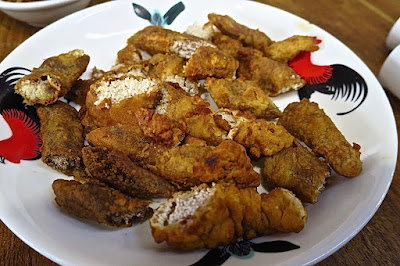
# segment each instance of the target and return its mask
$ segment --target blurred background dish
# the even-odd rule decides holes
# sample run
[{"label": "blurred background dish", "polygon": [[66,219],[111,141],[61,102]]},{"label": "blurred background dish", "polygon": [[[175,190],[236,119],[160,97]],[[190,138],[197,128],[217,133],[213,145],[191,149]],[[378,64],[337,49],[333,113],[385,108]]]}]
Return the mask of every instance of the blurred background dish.
[{"label": "blurred background dish", "polygon": [[26,2],[12,2],[0,0],[0,10],[10,16],[20,21],[26,22],[32,26],[43,27],[65,16],[84,8],[88,6],[90,0],[49,0]]}]

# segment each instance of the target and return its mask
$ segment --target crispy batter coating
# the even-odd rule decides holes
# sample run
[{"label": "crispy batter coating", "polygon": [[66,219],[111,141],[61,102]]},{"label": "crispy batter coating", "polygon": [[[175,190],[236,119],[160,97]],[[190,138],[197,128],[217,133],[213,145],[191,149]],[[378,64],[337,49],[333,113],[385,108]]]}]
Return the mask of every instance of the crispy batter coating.
[{"label": "crispy batter coating", "polygon": [[138,125],[143,132],[144,136],[153,139],[157,143],[161,143],[168,146],[176,146],[184,139],[186,130],[186,124],[182,121],[171,121],[167,116],[156,113],[155,115],[153,110],[146,109],[140,108],[135,114],[136,118],[138,121]]},{"label": "crispy batter coating", "polygon": [[211,39],[212,43],[216,45],[218,49],[225,53],[227,55],[237,58],[240,50],[243,48],[243,44],[238,40],[230,37],[219,32],[218,32],[214,34],[213,35]]},{"label": "crispy batter coating", "polygon": [[133,65],[141,62],[142,61],[142,57],[140,51],[132,44],[128,43],[126,46],[117,53],[116,65],[120,64],[127,65]]},{"label": "crispy batter coating", "polygon": [[302,141],[313,150],[316,154],[323,156],[333,169],[340,175],[347,177],[354,177],[359,175],[362,170],[362,163],[360,159],[360,147],[357,143],[350,144],[332,121],[318,105],[317,103],[311,102],[307,99],[304,99],[299,102],[295,102],[288,105],[277,123],[282,125],[292,134],[297,138]]},{"label": "crispy batter coating", "polygon": [[146,198],[171,197],[173,192],[175,192],[175,188],[164,179],[138,166],[130,160],[127,156],[120,152],[98,147],[85,147],[82,151],[84,164],[90,176],[99,180],[111,187],[118,190],[127,195],[133,197]]},{"label": "crispy batter coating", "polygon": [[250,153],[254,156],[258,158],[262,155],[267,156],[271,156],[292,145],[294,138],[284,127],[267,121],[263,119],[256,119],[245,121],[240,123],[234,136],[233,140],[238,143],[249,149]]},{"label": "crispy batter coating", "polygon": [[149,166],[150,170],[166,179],[181,189],[185,189],[203,183],[220,182],[237,184],[240,187],[257,187],[260,183],[259,174],[255,172],[249,158],[247,157],[245,149],[240,145],[232,141],[226,140],[216,147],[210,146],[199,146],[185,145],[173,148],[157,156],[156,161],[154,166]]},{"label": "crispy batter coating", "polygon": [[190,58],[186,64],[184,70],[186,76],[191,77],[197,79],[203,79],[207,77],[226,78],[230,78],[234,76],[239,66],[239,62],[231,56],[225,54],[221,51],[215,48],[211,47],[204,46],[197,49],[196,51]]},{"label": "crispy batter coating", "polygon": [[205,140],[210,145],[217,145],[223,141],[228,131],[225,127],[227,125],[221,125],[220,116],[214,114],[208,102],[206,102],[201,98],[197,96],[192,97],[182,91],[171,86],[166,86],[162,91],[162,97],[159,104],[156,108],[156,113],[164,114],[170,119],[177,122],[182,121],[186,124],[186,133],[194,137]]},{"label": "crispy batter coating", "polygon": [[128,156],[134,162],[141,166],[154,165],[157,155],[161,154],[169,148],[167,145],[156,144],[154,140],[145,137],[142,131],[139,127],[133,127],[129,125],[117,125],[115,126],[98,128],[86,135],[86,140],[91,144],[95,146],[102,147],[112,150],[117,150]]},{"label": "crispy batter coating", "polygon": [[273,156],[266,158],[264,168],[262,174],[262,184],[271,189],[278,187],[282,187],[288,189],[294,193],[302,202],[316,204],[319,194],[323,191],[326,180],[330,175],[330,170],[329,166],[312,152],[297,142],[295,142],[293,146],[284,150]]},{"label": "crispy batter coating", "polygon": [[213,248],[226,245],[240,238],[249,239],[277,232],[287,233],[292,232],[301,232],[307,220],[307,212],[297,198],[288,190],[281,188],[276,189],[267,194],[258,194],[257,190],[252,188],[240,189],[234,186],[225,186],[217,184],[211,187],[203,185],[194,188],[188,192],[181,192],[175,193],[173,198],[169,199],[158,208],[150,220],[150,225],[154,240],[158,243],[166,241],[169,246],[179,249],[190,250],[204,248]]},{"label": "crispy batter coating", "polygon": [[73,84],[73,85],[68,93],[64,96],[66,100],[72,101],[78,104],[82,107],[84,107],[86,103],[86,99],[88,91],[90,90],[90,86],[96,81],[92,79],[85,80],[79,79]]},{"label": "crispy batter coating", "polygon": [[309,36],[304,36],[294,35],[282,41],[272,43],[268,48],[266,52],[266,56],[267,56],[274,60],[278,61],[287,62],[293,59],[299,52],[304,51],[310,51],[312,52],[318,50],[317,42],[316,38]]},{"label": "crispy batter coating", "polygon": [[274,119],[280,116],[281,112],[266,93],[257,86],[255,86],[252,82],[238,79],[223,79],[207,78],[205,85],[205,89],[210,92],[213,99],[219,108],[226,108],[249,113],[259,118],[270,119]]},{"label": "crispy batter coating", "polygon": [[154,55],[159,53],[168,54],[175,54],[181,57],[186,59],[190,58],[197,48],[204,46],[208,46],[215,47],[212,43],[206,40],[191,35],[185,34],[162,28],[161,26],[149,26],[139,31],[132,36],[128,40],[128,44],[133,45],[138,48],[145,51],[151,55]]},{"label": "crispy batter coating", "polygon": [[233,19],[226,15],[224,16],[211,13],[207,16],[213,25],[214,24],[222,33],[240,41],[246,46],[252,47],[261,51],[265,54],[268,49],[268,47],[272,42],[270,38],[264,33],[258,30],[251,29],[245,26],[238,23]]},{"label": "crispy batter coating", "polygon": [[58,205],[72,215],[82,218],[93,220],[99,223],[117,227],[131,227],[133,223],[142,222],[147,219],[153,214],[153,210],[149,207],[150,201],[145,201],[129,197],[116,190],[99,183],[94,183],[88,182],[83,184],[74,180],[66,180],[58,179],[53,182],[53,191],[56,196],[55,200]]},{"label": "crispy batter coating", "polygon": [[68,104],[60,101],[48,106],[37,106],[37,112],[41,122],[41,131],[43,143],[42,148],[42,161],[53,168],[64,173],[64,174],[71,175],[82,170],[81,151],[84,145],[83,128],[80,122],[77,110]]},{"label": "crispy batter coating", "polygon": [[73,84],[85,71],[90,59],[88,55],[84,54],[84,51],[76,49],[66,53],[46,59],[39,68],[34,68],[30,74],[25,76],[18,81],[15,87],[16,92],[23,96],[25,103],[29,105],[41,104],[46,105],[56,102],[58,98],[64,96],[71,88]]},{"label": "crispy batter coating", "polygon": [[305,81],[290,67],[286,63],[273,60],[267,57],[261,57],[249,49],[241,49],[239,57],[240,66],[238,72],[238,76],[253,81],[261,88],[269,94],[269,96],[276,96],[291,90],[297,90],[305,85]]},{"label": "crispy batter coating", "polygon": [[185,76],[183,71],[185,62],[182,58],[176,55],[172,54],[155,54],[149,61],[149,76],[158,78],[166,82],[174,83],[180,86],[180,88],[187,92],[189,95],[194,96],[199,94],[199,86],[197,81],[191,78]]}]

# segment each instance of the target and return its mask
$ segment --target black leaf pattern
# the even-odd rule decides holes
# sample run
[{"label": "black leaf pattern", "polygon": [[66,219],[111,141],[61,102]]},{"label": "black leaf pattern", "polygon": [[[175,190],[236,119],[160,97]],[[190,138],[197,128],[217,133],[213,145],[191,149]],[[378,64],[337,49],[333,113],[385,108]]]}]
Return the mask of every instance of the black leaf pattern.
[{"label": "black leaf pattern", "polygon": [[212,249],[201,259],[197,262],[191,265],[192,266],[220,266],[232,255],[228,252],[226,247],[220,247],[218,248]]},{"label": "black leaf pattern", "polygon": [[258,252],[267,253],[273,253],[289,251],[291,250],[300,248],[301,247],[290,242],[281,240],[276,240],[278,241],[273,241],[260,243],[256,243],[250,242],[250,244],[254,251]]},{"label": "black leaf pattern", "polygon": [[136,14],[138,16],[142,18],[151,22],[152,17],[151,16],[150,12],[145,8],[137,4],[133,3],[132,3],[134,10],[134,11]]},{"label": "black leaf pattern", "polygon": [[185,8],[184,4],[181,2],[179,2],[169,9],[163,17],[166,24],[169,25],[175,20],[175,19]]},{"label": "black leaf pattern", "polygon": [[242,257],[242,256],[246,256],[250,254],[252,247],[251,249],[251,245],[249,241],[238,241],[228,245],[228,250],[231,254]]}]

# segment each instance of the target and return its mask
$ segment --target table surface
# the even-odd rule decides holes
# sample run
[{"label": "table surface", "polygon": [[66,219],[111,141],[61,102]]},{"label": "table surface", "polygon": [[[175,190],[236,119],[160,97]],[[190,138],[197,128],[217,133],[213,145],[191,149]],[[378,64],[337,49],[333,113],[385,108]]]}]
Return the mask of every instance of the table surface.
[{"label": "table surface", "polygon": [[[259,1],[282,9],[297,15],[319,26],[335,36],[351,49],[365,62],[375,75],[378,75],[381,66],[389,52],[385,45],[385,39],[391,27],[400,16],[400,0],[326,0],[322,1],[308,0],[259,0]],[[338,251],[323,261],[318,265],[358,265],[362,264],[375,265],[400,265],[400,231],[396,226],[400,224],[400,179],[399,162],[397,164],[392,184],[386,197],[378,211],[365,227],[348,243]],[[36,252],[19,239],[0,221],[0,265],[54,265],[51,261]],[[39,29],[17,21],[0,12],[0,62],[22,42],[36,32]],[[400,100],[387,91],[388,97],[392,106],[396,120],[397,128],[399,128],[400,118]],[[105,1],[103,0],[92,0],[91,6]]]}]

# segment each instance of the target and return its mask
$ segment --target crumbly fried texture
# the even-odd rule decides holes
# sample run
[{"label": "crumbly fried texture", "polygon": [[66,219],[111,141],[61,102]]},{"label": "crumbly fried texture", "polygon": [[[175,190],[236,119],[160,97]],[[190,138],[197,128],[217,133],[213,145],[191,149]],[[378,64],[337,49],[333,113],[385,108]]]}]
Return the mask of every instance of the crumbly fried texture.
[{"label": "crumbly fried texture", "polygon": [[132,36],[128,40],[128,44],[132,45],[140,49],[145,51],[151,55],[154,55],[159,53],[168,54],[175,54],[181,57],[186,59],[190,58],[197,48],[204,46],[208,46],[215,47],[212,43],[206,40],[190,35],[181,33],[166,29],[160,26],[149,26],[139,31]]},{"label": "crumbly fried texture", "polygon": [[347,177],[356,177],[362,172],[362,163],[360,159],[360,146],[354,142],[352,146],[322,109],[320,109],[317,103],[311,102],[307,99],[304,99],[299,102],[293,102],[286,107],[282,115],[277,123],[282,125],[292,134],[297,138],[302,141],[308,146],[317,154],[324,157],[333,169],[340,175]]},{"label": "crumbly fried texture", "polygon": [[330,169],[327,163],[320,159],[312,152],[297,142],[293,146],[283,150],[274,156],[268,157],[265,160],[265,165],[262,174],[262,184],[266,186],[269,189],[273,189],[277,187],[282,187],[288,189],[294,193],[302,202],[315,204],[317,202],[319,194],[323,191],[326,180],[330,175]]},{"label": "crumbly fried texture", "polygon": [[255,172],[249,158],[246,154],[244,147],[232,141],[226,140],[216,147],[210,146],[199,146],[185,145],[173,148],[157,156],[156,161],[154,166],[149,166],[150,170],[166,179],[181,189],[184,189],[204,183],[218,182],[231,183],[235,184],[240,187],[257,187],[260,183],[259,174]]},{"label": "crumbly fried texture", "polygon": [[144,136],[153,139],[157,143],[161,143],[168,146],[176,146],[184,139],[186,131],[186,124],[182,121],[174,121],[170,120],[167,116],[160,114],[154,114],[154,110],[140,108],[135,114],[136,118],[138,121],[138,125],[143,132]]},{"label": "crumbly fried texture", "polygon": [[243,112],[249,113],[259,118],[263,118],[268,120],[277,118],[280,116],[281,112],[266,93],[261,89],[253,84],[252,82],[238,79],[223,79],[207,78],[205,85],[205,89],[210,92],[213,99],[219,108],[224,108],[242,111]]},{"label": "crumbly fried texture", "polygon": [[186,125],[186,133],[194,137],[205,140],[210,145],[217,145],[223,141],[227,133],[226,126],[222,125],[218,115],[215,115],[212,110],[209,103],[204,101],[201,97],[197,96],[191,97],[180,89],[177,89],[171,86],[166,86],[162,91],[162,97],[159,104],[155,109],[157,113],[163,114],[173,121],[178,122],[183,121]]},{"label": "crumbly fried texture", "polygon": [[238,76],[253,81],[261,88],[268,93],[269,96],[276,96],[291,90],[297,90],[305,85],[305,81],[290,67],[286,63],[273,60],[267,57],[261,57],[248,49],[241,49],[239,57],[240,66],[238,72]]},{"label": "crumbly fried texture", "polygon": [[213,47],[206,46],[202,46],[195,51],[186,64],[184,70],[186,76],[198,79],[203,79],[207,77],[226,78],[230,78],[234,76],[239,66],[239,62],[231,56],[225,54],[221,51]]},{"label": "crumbly fried texture", "polygon": [[82,107],[84,107],[86,103],[86,99],[88,91],[90,90],[90,86],[96,81],[92,79],[85,80],[79,79],[73,84],[70,91],[63,97],[68,100],[80,105]]},{"label": "crumbly fried texture", "polygon": [[43,144],[42,147],[42,161],[51,167],[68,175],[71,175],[82,170],[81,151],[84,145],[83,130],[78,114],[77,110],[68,104],[60,101],[48,106],[37,106],[37,111],[41,124],[41,131]]},{"label": "crumbly fried texture", "polygon": [[238,23],[232,18],[229,16],[218,15],[213,13],[207,15],[211,23],[217,27],[222,33],[240,41],[246,46],[252,47],[261,51],[265,54],[268,49],[268,47],[272,42],[270,38],[264,33],[258,30],[251,29],[245,26]]},{"label": "crumbly fried texture", "polygon": [[194,188],[188,192],[180,192],[173,195],[175,196],[162,204],[156,211],[150,220],[153,238],[158,243],[166,241],[169,246],[178,249],[190,250],[204,248],[210,249],[226,245],[240,238],[252,239],[258,236],[279,232],[287,233],[292,232],[301,232],[307,220],[307,213],[300,201],[290,191],[281,188],[273,190],[268,194],[258,194],[257,190],[252,188],[240,189],[234,186],[225,186],[217,184],[211,187],[203,185]]},{"label": "crumbly fried texture", "polygon": [[199,87],[197,81],[184,75],[184,60],[176,55],[172,54],[155,54],[149,61],[149,76],[161,79],[163,81],[177,84],[182,89],[188,93],[189,95],[194,96],[199,94]]},{"label": "crumbly fried texture", "polygon": [[266,57],[267,56],[274,60],[278,61],[287,62],[293,59],[299,52],[304,51],[308,51],[312,52],[318,50],[317,42],[316,38],[309,36],[304,36],[294,35],[282,41],[272,43],[268,48],[266,52]]},{"label": "crumbly fried texture", "polygon": [[292,146],[294,138],[284,127],[267,121],[263,119],[257,119],[241,122],[239,125],[235,135],[234,134],[233,140],[238,143],[249,149],[250,153],[254,156],[258,158],[262,155],[267,156],[271,156],[279,152],[284,149]]},{"label": "crumbly fried texture", "polygon": [[15,91],[21,95],[22,95],[26,104],[31,105],[39,104],[46,105],[56,102],[58,98],[64,96],[71,88],[73,84],[85,71],[90,59],[88,55],[84,54],[84,51],[76,49],[66,53],[46,59],[39,68],[34,68],[30,74],[25,76],[18,81],[15,87]]},{"label": "crumbly fried texture", "polygon": [[154,165],[157,155],[162,153],[171,147],[159,144],[156,144],[154,140],[145,137],[143,133],[139,127],[133,127],[129,125],[117,125],[115,126],[98,128],[86,135],[86,140],[91,144],[98,147],[104,147],[111,150],[117,150],[128,156],[132,161],[141,166]]},{"label": "crumbly fried texture", "polygon": [[153,214],[153,210],[149,207],[150,201],[145,201],[129,197],[118,191],[101,184],[88,182],[83,184],[74,180],[66,180],[58,179],[53,182],[52,188],[56,196],[55,200],[58,205],[72,215],[83,218],[95,221],[102,224],[118,227],[128,227],[135,223],[142,222],[146,220]]},{"label": "crumbly fried texture", "polygon": [[227,55],[237,58],[240,50],[243,48],[243,44],[238,40],[230,37],[219,32],[218,32],[214,34],[213,35],[211,39],[212,43],[216,45],[218,49],[225,53]]},{"label": "crumbly fried texture", "polygon": [[101,147],[86,147],[82,150],[83,156],[83,160],[86,170],[91,177],[99,180],[111,187],[120,191],[129,196],[148,199],[162,197],[171,197],[173,193],[176,189],[164,179],[138,166],[130,160],[127,156],[120,152],[106,149]]},{"label": "crumbly fried texture", "polygon": [[124,47],[124,48],[119,51],[118,51],[117,55],[116,64],[131,65],[133,65],[141,62],[142,61],[142,57],[140,51],[133,45],[129,43]]}]

